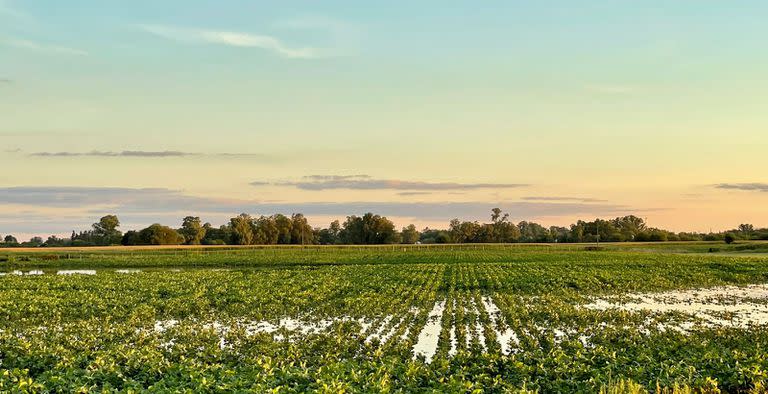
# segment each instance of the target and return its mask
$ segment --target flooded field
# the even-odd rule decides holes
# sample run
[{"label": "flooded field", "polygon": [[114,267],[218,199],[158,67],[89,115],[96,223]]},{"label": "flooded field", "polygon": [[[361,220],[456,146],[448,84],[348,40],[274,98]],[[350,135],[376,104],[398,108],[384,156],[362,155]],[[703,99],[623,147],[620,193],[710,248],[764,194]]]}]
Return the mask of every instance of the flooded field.
[{"label": "flooded field", "polygon": [[[620,377],[653,389],[654,385],[700,387],[715,378],[725,391],[755,388],[762,382],[755,371],[768,370],[762,349],[768,348],[768,261],[719,257],[613,253],[539,253],[504,250],[440,256],[420,254],[400,263],[380,263],[395,257],[364,255],[369,263],[330,264],[326,261],[296,265],[270,260],[254,267],[230,266],[205,267],[177,264],[147,265],[152,254],[101,265],[5,267],[0,275],[0,368],[51,389],[62,381],[125,388],[180,382],[205,392],[202,377],[221,388],[266,391],[289,384],[313,392],[334,376],[358,391],[379,391],[391,381],[406,392],[431,380],[439,392],[452,385],[499,392],[535,387],[542,392],[594,391],[609,383],[605,376]],[[637,360],[643,360],[644,369],[637,369]]]}]

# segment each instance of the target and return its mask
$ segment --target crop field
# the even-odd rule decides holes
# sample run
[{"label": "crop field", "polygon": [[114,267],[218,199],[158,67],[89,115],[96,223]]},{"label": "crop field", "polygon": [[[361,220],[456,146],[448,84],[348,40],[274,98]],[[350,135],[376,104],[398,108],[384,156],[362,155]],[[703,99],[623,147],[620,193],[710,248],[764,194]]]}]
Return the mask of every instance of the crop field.
[{"label": "crop field", "polygon": [[658,246],[624,245],[589,251],[582,245],[490,245],[422,247],[361,247],[27,250],[0,253],[0,392],[95,392],[112,391],[231,392],[645,392],[765,392],[768,375],[768,259],[764,244],[731,246],[701,243]]}]

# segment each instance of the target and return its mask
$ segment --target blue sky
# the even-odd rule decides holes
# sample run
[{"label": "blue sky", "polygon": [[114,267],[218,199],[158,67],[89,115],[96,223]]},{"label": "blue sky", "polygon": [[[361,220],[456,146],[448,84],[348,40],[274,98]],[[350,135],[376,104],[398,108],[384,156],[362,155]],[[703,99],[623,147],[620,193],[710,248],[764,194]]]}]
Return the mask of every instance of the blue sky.
[{"label": "blue sky", "polygon": [[[122,206],[113,189],[162,189],[188,197],[215,199],[234,215],[244,208],[267,214],[274,209],[311,210],[331,203],[347,204],[332,212],[318,208],[314,221],[322,225],[346,206],[350,209],[380,208],[403,224],[437,225],[455,216],[473,220],[488,207],[498,205],[515,212],[516,219],[536,219],[548,224],[566,224],[576,218],[636,213],[649,217],[653,224],[680,230],[726,229],[746,220],[767,226],[766,194],[759,188],[717,188],[719,184],[747,185],[764,183],[768,91],[765,17],[768,3],[755,1],[608,1],[370,2],[138,1],[0,1],[0,166],[15,169],[0,177],[0,233],[41,231],[26,224],[22,211],[48,218],[51,232],[66,232],[111,209],[126,209],[125,222],[137,226],[160,220],[173,224],[185,213],[146,205]],[[345,188],[310,190],[286,186],[313,175],[339,176],[366,175],[377,181],[424,184],[524,184],[529,186],[439,189],[370,188],[347,184]],[[42,200],[22,205],[16,188],[50,188],[50,196],[77,188],[103,188],[104,201],[64,207]],[[188,208],[216,223],[227,218],[223,211],[196,205]],[[418,215],[408,204],[455,207],[457,211]],[[532,207],[526,197],[551,197]]]}]

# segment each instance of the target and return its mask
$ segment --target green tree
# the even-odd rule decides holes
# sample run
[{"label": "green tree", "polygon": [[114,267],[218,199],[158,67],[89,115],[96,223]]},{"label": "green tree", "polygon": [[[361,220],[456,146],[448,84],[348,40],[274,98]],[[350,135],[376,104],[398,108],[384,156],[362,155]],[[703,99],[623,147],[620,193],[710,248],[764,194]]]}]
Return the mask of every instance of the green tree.
[{"label": "green tree", "polygon": [[105,245],[120,244],[122,236],[122,233],[117,229],[120,225],[119,218],[115,215],[107,215],[100,218],[99,222],[92,224],[93,232],[93,242],[100,245]]},{"label": "green tree", "polygon": [[123,235],[123,236],[121,240],[121,244],[125,246],[132,246],[139,245],[142,243],[138,231],[130,230]]},{"label": "green tree", "polygon": [[44,242],[42,238],[38,236],[33,236],[29,241],[25,242],[22,243],[21,246],[26,247],[38,247],[43,246]]},{"label": "green tree", "polygon": [[184,243],[188,245],[199,245],[204,237],[205,237],[206,229],[201,223],[201,221],[199,217],[188,216],[183,219],[182,226],[179,232],[184,238]]},{"label": "green tree", "polygon": [[743,239],[750,239],[755,230],[754,231],[754,226],[751,224],[739,224],[738,229],[741,234]]},{"label": "green tree", "polygon": [[253,221],[250,215],[243,213],[235,217],[230,219],[230,225],[232,232],[233,243],[240,245],[249,245],[254,244],[254,236]]},{"label": "green tree", "polygon": [[278,238],[277,236],[277,244],[292,244],[292,227],[293,223],[291,219],[286,216],[282,214],[276,214],[272,216],[277,229]]},{"label": "green tree", "polygon": [[205,236],[201,242],[206,245],[223,245],[231,242],[231,233],[229,225],[223,225],[217,228],[213,227],[210,223],[205,223],[203,227],[205,231]]},{"label": "green tree", "polygon": [[294,244],[300,244],[302,245],[314,243],[314,235],[312,227],[309,225],[307,220],[303,214],[293,214],[291,217],[291,242]]},{"label": "green tree", "polygon": [[335,220],[331,222],[328,228],[318,230],[317,240],[320,244],[325,245],[333,245],[341,243],[340,235],[341,231],[341,226],[339,220]]},{"label": "green tree", "polygon": [[273,245],[278,243],[279,235],[279,231],[274,216],[262,216],[255,220],[254,239],[254,244]]},{"label": "green tree", "polygon": [[17,244],[18,242],[17,238],[16,238],[12,235],[6,235],[3,242],[13,244]]},{"label": "green tree", "polygon": [[492,223],[482,233],[483,242],[491,242],[502,243],[517,242],[520,237],[520,231],[517,226],[509,222],[509,213],[502,213],[501,208],[493,208],[491,216]]},{"label": "green tree", "polygon": [[415,225],[411,224],[402,229],[401,233],[402,243],[405,244],[414,244],[419,241],[420,237],[420,233],[416,229]]},{"label": "green tree", "polygon": [[342,226],[341,237],[344,242],[350,244],[388,244],[400,242],[400,234],[397,232],[393,223],[385,217],[371,213],[367,213],[361,217],[353,216],[349,216]]},{"label": "green tree", "polygon": [[158,224],[154,224],[142,230],[137,234],[141,244],[146,245],[178,245],[184,243],[184,237],[172,228]]},{"label": "green tree", "polygon": [[50,235],[46,241],[45,241],[43,246],[50,247],[60,247],[67,246],[68,242],[68,240],[61,238],[58,237],[54,235]]}]

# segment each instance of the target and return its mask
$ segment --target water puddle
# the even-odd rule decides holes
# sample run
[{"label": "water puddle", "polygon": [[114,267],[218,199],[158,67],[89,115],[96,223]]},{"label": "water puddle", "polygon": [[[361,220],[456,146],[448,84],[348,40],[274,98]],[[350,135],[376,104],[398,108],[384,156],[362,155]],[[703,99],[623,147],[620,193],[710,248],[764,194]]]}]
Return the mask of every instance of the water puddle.
[{"label": "water puddle", "polygon": [[[743,287],[729,286],[654,293],[628,294],[623,296],[619,299],[609,298],[599,298],[590,303],[582,306],[587,309],[603,311],[616,309],[634,312],[649,311],[658,313],[677,312],[683,313],[699,319],[705,322],[705,326],[717,326],[743,328],[750,328],[751,326],[768,324],[768,284],[762,284]],[[683,331],[688,331],[693,326],[689,324],[685,326],[676,327]],[[660,331],[675,327],[661,326]]]},{"label": "water puddle", "polygon": [[498,307],[491,298],[486,296],[482,298],[482,302],[485,309],[489,315],[492,323],[492,326],[496,335],[498,343],[500,344],[502,354],[509,355],[513,350],[511,343],[513,342],[517,345],[519,345],[519,340],[515,332],[509,328],[502,330],[499,328],[503,320],[500,309]]},{"label": "water puddle", "polygon": [[15,271],[7,272],[0,272],[0,276],[12,275],[21,276],[28,276],[43,275],[44,272],[40,270],[31,270],[26,272],[18,270],[13,270]]},{"label": "water puddle", "polygon": [[96,270],[59,270],[58,272],[57,270],[57,275],[96,275]]},{"label": "water puddle", "polygon": [[424,356],[426,362],[430,363],[437,351],[439,338],[442,329],[441,318],[445,309],[445,301],[440,301],[435,303],[427,318],[427,322],[422,330],[419,334],[417,341],[413,348],[413,357]]}]

